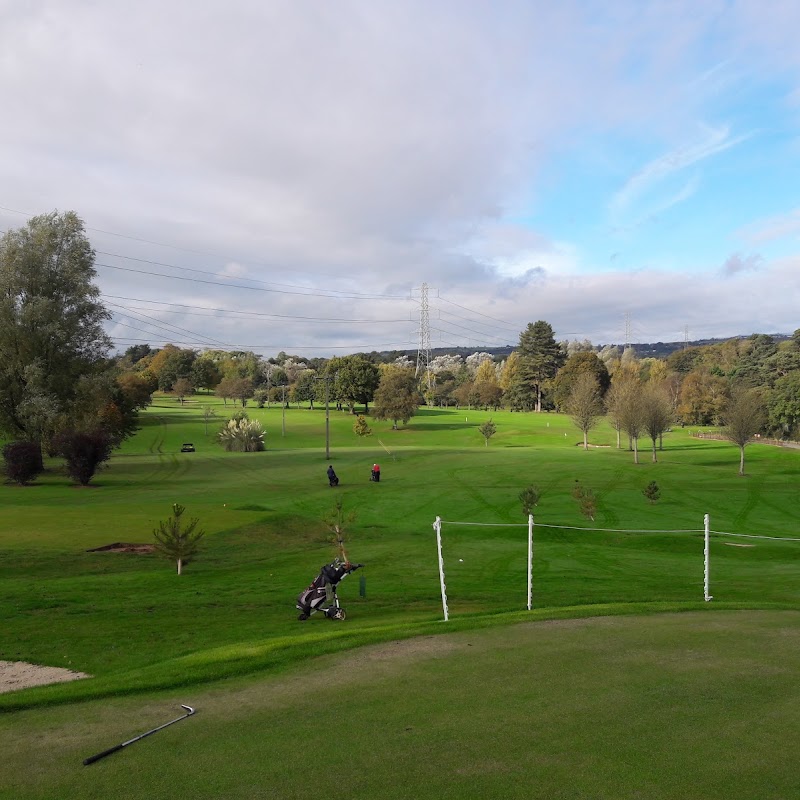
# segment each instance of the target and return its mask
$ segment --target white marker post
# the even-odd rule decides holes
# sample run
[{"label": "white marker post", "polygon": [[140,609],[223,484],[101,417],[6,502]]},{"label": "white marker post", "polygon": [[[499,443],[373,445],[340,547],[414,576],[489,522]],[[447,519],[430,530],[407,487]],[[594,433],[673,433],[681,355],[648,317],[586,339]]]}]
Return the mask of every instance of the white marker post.
[{"label": "white marker post", "polygon": [[713,598],[709,593],[710,566],[709,563],[710,539],[710,518],[708,514],[704,514],[704,598],[705,602],[710,602]]},{"label": "white marker post", "polygon": [[529,514],[528,521],[528,558],[527,581],[527,609],[532,611],[532,574],[533,552],[533,535],[534,519],[532,514]]},{"label": "white marker post", "polygon": [[437,547],[439,571],[444,620],[448,621],[449,617],[448,610],[443,562],[441,538],[441,518],[437,516],[432,528],[436,531],[437,543]]}]

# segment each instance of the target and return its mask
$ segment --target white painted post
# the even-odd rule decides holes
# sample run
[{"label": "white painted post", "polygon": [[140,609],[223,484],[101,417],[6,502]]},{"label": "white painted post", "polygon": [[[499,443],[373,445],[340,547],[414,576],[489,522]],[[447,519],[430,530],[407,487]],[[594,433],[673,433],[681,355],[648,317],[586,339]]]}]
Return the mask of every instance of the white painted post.
[{"label": "white painted post", "polygon": [[441,539],[441,518],[437,516],[432,528],[436,531],[437,543],[437,547],[439,571],[442,602],[443,607],[444,621],[448,621],[449,617],[446,593],[445,579],[443,561]]},{"label": "white painted post", "polygon": [[709,580],[710,566],[709,562],[710,540],[710,518],[708,514],[704,514],[704,598],[705,602],[710,602],[713,598],[709,593]]},{"label": "white painted post", "polygon": [[533,535],[534,519],[532,514],[529,514],[528,521],[528,557],[527,580],[527,609],[532,611],[532,573],[533,551]]}]

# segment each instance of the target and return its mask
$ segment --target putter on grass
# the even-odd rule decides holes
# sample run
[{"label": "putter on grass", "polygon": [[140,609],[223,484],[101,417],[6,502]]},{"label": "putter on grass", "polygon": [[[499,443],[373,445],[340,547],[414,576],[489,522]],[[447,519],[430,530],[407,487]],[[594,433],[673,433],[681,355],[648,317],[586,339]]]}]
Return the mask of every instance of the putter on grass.
[{"label": "putter on grass", "polygon": [[189,706],[181,704],[182,709],[186,709],[187,713],[162,725],[115,746],[90,757],[83,761],[83,765],[89,765],[129,745],[162,729],[182,720],[195,713],[195,709]]}]

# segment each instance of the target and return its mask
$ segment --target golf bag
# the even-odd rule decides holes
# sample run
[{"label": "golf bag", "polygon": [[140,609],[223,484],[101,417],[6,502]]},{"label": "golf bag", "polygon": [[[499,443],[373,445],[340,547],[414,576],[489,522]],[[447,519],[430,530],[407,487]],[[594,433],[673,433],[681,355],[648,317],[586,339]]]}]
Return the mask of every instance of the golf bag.
[{"label": "golf bag", "polygon": [[336,590],[337,584],[350,573],[363,566],[362,564],[353,564],[349,562],[341,562],[338,558],[329,564],[324,565],[315,579],[297,598],[296,608],[301,612],[298,617],[299,620],[306,620],[313,614],[321,610],[328,619],[342,620],[346,619],[346,612],[340,605]]}]

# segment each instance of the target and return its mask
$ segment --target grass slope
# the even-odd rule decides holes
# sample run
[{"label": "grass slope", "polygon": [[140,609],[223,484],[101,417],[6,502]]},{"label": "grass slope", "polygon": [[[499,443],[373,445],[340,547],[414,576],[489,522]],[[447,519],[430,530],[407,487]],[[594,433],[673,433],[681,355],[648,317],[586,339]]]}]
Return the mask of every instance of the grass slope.
[{"label": "grass slope", "polygon": [[[321,649],[332,650],[436,630],[441,613],[432,520],[485,522],[489,527],[444,527],[444,546],[452,621],[472,625],[525,607],[526,531],[517,495],[530,482],[540,486],[534,565],[534,606],[545,610],[597,604],[650,604],[655,608],[691,607],[702,600],[702,536],[698,533],[638,533],[589,531],[570,493],[577,479],[599,497],[595,526],[608,529],[701,529],[703,513],[710,513],[714,530],[788,537],[798,533],[798,452],[760,445],[747,448],[747,477],[737,477],[738,450],[727,443],[692,439],[688,430],[669,433],[654,465],[645,450],[637,467],[628,451],[613,448],[614,432],[602,427],[590,439],[597,447],[585,453],[577,444],[581,437],[564,416],[423,409],[404,430],[372,422],[373,436],[361,440],[352,433],[353,416],[331,412],[331,459],[343,483],[336,490],[327,486],[323,411],[289,408],[283,437],[280,409],[248,409],[268,430],[266,453],[225,454],[214,441],[214,430],[230,410],[209,397],[183,405],[164,397],[144,414],[142,427],[88,489],[71,486],[55,464],[34,487],[3,487],[0,511],[0,658],[71,667],[97,676],[92,680],[0,696],[0,709],[185,685],[290,663]],[[800,584],[798,543],[716,536],[712,548],[712,590],[716,602],[751,607],[798,607]],[[318,618],[299,625],[293,610],[294,598],[333,554],[322,520],[338,496],[355,515],[350,554],[368,567],[341,585],[349,620],[340,626]],[[173,502],[182,502],[207,532],[202,552],[179,579],[170,564],[154,556],[86,552],[114,541],[149,542],[157,520],[167,517]],[[641,489],[655,478],[664,497],[655,507],[645,502]],[[491,415],[499,430],[486,448],[477,427]],[[213,404],[219,416],[206,435],[202,404]],[[367,480],[373,460],[384,466],[380,485]],[[367,576],[367,598],[358,597],[358,575]],[[178,452],[185,441],[195,442],[196,453]]]},{"label": "grass slope", "polygon": [[[105,798],[265,798],[291,800],[325,792],[365,800],[386,795],[417,800],[453,798],[660,800],[782,800],[800,795],[800,780],[790,751],[800,732],[800,616],[797,611],[715,612],[616,617],[516,624],[398,642],[305,661],[288,673],[147,698],[126,698],[0,715],[0,797],[18,800],[51,800],[56,797]],[[179,702],[195,705],[198,714],[89,767],[80,765],[84,758],[180,715]]]}]

